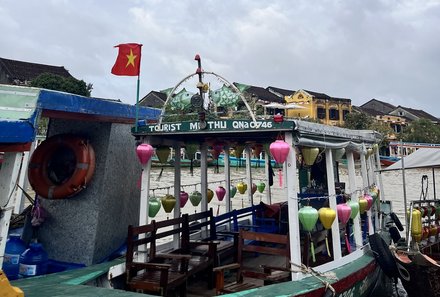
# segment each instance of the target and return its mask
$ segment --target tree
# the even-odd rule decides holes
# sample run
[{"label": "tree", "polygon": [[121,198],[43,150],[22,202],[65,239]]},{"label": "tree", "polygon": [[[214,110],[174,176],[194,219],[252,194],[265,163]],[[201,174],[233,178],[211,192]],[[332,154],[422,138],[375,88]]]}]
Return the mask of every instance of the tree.
[{"label": "tree", "polygon": [[363,130],[370,129],[370,127],[374,121],[374,119],[370,116],[364,113],[360,113],[354,112],[352,113],[346,114],[344,127],[347,128],[357,130]]},{"label": "tree", "polygon": [[403,131],[400,136],[403,141],[410,142],[435,143],[440,143],[440,127],[436,125],[429,120],[425,119],[419,119],[410,123]]},{"label": "tree", "polygon": [[87,84],[82,80],[78,80],[74,78],[70,77],[71,78],[66,78],[61,76],[49,73],[43,73],[33,80],[31,81],[30,85],[33,87],[38,87],[66,92],[83,96],[90,97],[93,86],[92,84]]}]

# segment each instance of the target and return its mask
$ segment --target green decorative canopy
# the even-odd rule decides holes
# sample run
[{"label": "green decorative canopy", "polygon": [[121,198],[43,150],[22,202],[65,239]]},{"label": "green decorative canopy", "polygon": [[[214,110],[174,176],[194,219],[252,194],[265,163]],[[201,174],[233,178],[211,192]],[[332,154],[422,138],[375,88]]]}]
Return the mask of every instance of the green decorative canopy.
[{"label": "green decorative canopy", "polygon": [[188,92],[184,87],[179,93],[175,94],[170,102],[171,109],[174,110],[182,110],[189,106],[191,101],[191,97],[195,94],[190,92]]},{"label": "green decorative canopy", "polygon": [[216,90],[210,92],[209,94],[211,98],[217,106],[228,107],[235,107],[240,100],[240,96],[235,92],[230,89],[232,88],[225,86],[227,85],[223,85],[222,87]]}]

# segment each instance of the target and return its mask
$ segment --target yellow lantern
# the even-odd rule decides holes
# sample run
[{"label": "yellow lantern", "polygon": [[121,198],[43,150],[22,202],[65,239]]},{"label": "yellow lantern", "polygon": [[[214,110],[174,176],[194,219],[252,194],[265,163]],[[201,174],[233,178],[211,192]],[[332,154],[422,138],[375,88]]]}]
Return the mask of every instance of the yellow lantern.
[{"label": "yellow lantern", "polygon": [[313,165],[319,153],[319,148],[303,147],[301,150],[303,158],[305,164],[309,166]]},{"label": "yellow lantern", "polygon": [[208,187],[207,192],[207,199],[208,203],[210,203],[214,196],[214,192],[210,189]]},{"label": "yellow lantern", "polygon": [[[336,211],[328,207],[323,207],[318,211],[319,217],[320,220],[323,226],[326,230],[331,229],[331,227],[336,217]],[[327,235],[328,231],[327,231],[325,239],[326,243],[327,252],[329,256],[330,257],[331,257],[331,253],[329,247],[328,239]]]},{"label": "yellow lantern", "polygon": [[244,194],[246,192],[247,188],[247,184],[243,182],[239,182],[236,186],[236,187],[240,194]]}]

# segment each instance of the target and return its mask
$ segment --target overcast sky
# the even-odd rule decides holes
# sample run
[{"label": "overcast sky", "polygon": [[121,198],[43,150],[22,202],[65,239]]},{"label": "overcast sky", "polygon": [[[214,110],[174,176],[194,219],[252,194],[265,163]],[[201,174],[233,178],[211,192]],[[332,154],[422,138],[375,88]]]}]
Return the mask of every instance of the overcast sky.
[{"label": "overcast sky", "polygon": [[325,93],[331,96],[352,99],[354,105],[360,105],[373,98],[425,111],[440,117],[439,87],[440,83],[440,0],[400,1],[354,0],[350,1],[228,0],[209,1],[161,0],[90,1],[76,0],[0,0],[0,57],[36,63],[63,66],[75,77],[93,84],[92,96],[120,100],[129,104],[136,102],[136,77],[113,76],[110,72],[117,55],[114,45],[131,42],[143,44],[141,68],[141,97],[153,90],[161,90],[175,85],[185,76],[196,70],[194,55],[201,54],[204,70],[218,73],[230,81],[264,87],[271,86],[293,90],[304,89]]}]

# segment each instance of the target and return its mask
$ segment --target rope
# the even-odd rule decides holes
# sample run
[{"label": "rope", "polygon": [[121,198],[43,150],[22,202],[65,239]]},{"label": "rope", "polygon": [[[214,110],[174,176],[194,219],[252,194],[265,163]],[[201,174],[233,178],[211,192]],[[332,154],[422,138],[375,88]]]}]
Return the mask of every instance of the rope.
[{"label": "rope", "polygon": [[[419,200],[426,200],[428,192],[428,186],[429,182],[428,181],[428,177],[427,175],[423,175],[422,177],[421,184],[421,192]],[[425,181],[426,181],[426,185],[425,185]],[[424,188],[424,184],[425,186]]]},{"label": "rope", "polygon": [[309,274],[317,279],[325,286],[325,290],[330,289],[332,292],[334,297],[336,295],[336,291],[333,287],[328,281],[321,278],[319,277],[324,277],[324,278],[336,281],[338,281],[338,279],[335,274],[334,272],[321,273],[315,270],[314,269],[303,264],[299,265],[292,262],[290,262],[290,264],[299,268],[299,270],[297,271],[291,269],[291,272],[297,272],[301,272],[305,274]]}]

